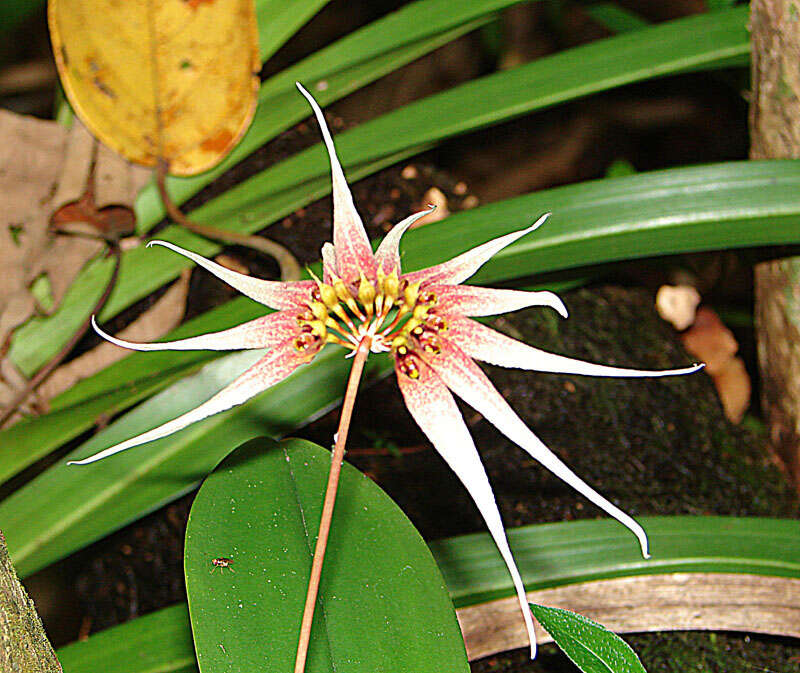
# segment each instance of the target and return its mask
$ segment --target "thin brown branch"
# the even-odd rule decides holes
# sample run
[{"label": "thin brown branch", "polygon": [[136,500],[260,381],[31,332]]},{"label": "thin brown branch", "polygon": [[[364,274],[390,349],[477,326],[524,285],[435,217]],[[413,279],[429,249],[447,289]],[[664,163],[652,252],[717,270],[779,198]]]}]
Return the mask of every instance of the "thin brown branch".
[{"label": "thin brown branch", "polygon": [[55,370],[84,336],[91,324],[92,316],[100,312],[108,299],[116,283],[119,273],[121,258],[121,252],[118,245],[115,241],[111,241],[109,251],[114,258],[114,267],[110,278],[102,294],[79,327],[69,340],[56,355],[29,380],[25,386],[9,403],[0,415],[0,428],[4,426],[19,408]]},{"label": "thin brown branch", "polygon": [[165,182],[167,171],[167,165],[162,160],[156,171],[156,183],[166,211],[170,218],[178,224],[191,231],[206,238],[227,243],[245,246],[263,253],[274,258],[280,266],[281,278],[284,281],[298,280],[301,275],[301,267],[290,251],[283,246],[271,240],[258,236],[222,229],[190,220],[174,203],[168,193]]},{"label": "thin brown branch", "polygon": [[343,402],[339,425],[336,436],[317,540],[315,548],[305,605],[303,614],[295,664],[294,673],[304,673],[314,612],[335,502],[341,468],[344,457],[345,447],[355,400],[364,365],[370,351],[371,337],[364,337],[356,350]]}]

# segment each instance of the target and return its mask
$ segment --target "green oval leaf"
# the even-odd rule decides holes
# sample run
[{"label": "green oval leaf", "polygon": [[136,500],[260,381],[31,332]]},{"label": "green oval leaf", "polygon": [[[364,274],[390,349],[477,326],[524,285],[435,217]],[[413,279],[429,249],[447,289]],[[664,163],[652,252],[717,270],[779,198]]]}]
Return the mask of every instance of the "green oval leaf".
[{"label": "green oval leaf", "polygon": [[544,606],[531,603],[530,607],[535,617],[553,638],[554,641],[578,668],[585,673],[646,673],[638,657],[628,644],[618,636],[596,622],[579,614],[558,608]]},{"label": "green oval leaf", "polygon": [[[185,553],[186,583],[194,641],[201,673],[234,670],[292,670],[312,557],[331,457],[331,453],[307,441],[256,439],[235,450],[204,482],[192,507],[187,530]],[[445,583],[428,548],[409,520],[376,484],[345,463],[342,473],[314,622],[306,671],[310,673],[339,670],[373,672],[469,671],[465,649]],[[220,557],[230,558],[230,567],[216,569],[211,560]]]}]

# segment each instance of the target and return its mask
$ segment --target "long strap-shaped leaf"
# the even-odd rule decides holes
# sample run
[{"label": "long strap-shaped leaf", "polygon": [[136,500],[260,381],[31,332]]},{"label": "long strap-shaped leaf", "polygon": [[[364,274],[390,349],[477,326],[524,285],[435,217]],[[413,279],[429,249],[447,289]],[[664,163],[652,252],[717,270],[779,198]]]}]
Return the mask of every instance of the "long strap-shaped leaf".
[{"label": "long strap-shaped leaf", "polygon": [[[557,206],[549,224],[534,236],[506,249],[481,272],[483,281],[498,281],[536,272],[639,255],[656,255],[670,252],[784,242],[800,242],[800,162],[745,162],[665,171],[560,188],[485,207],[484,216],[472,211],[410,233],[406,247],[409,268],[426,264],[510,230],[521,227],[550,203]],[[14,561],[26,572],[43,566],[116,529],[161,503],[179,496],[206,474],[234,443],[265,432],[279,434],[304,423],[339,400],[346,368],[339,351],[297,371],[288,381],[242,407],[207,420],[188,430],[79,472],[59,463],[0,504],[0,529],[4,529]],[[160,394],[78,448],[74,455],[82,457],[178,416],[222,387],[213,368]],[[25,425],[1,437],[9,448],[7,460],[0,453],[0,472],[11,473],[27,460],[32,447],[26,440]],[[136,368],[153,372],[145,358],[157,358],[160,354],[136,354],[109,370],[132,382]],[[216,364],[220,371],[229,371],[239,356],[230,356]],[[180,354],[187,366],[197,366],[199,354]],[[388,363],[375,359],[376,372],[388,370]],[[231,310],[240,311],[244,300],[231,304]],[[83,428],[92,421],[91,415],[83,414]],[[285,405],[290,398],[298,405],[290,409]],[[759,194],[759,203],[753,206],[752,194]],[[222,318],[219,327],[229,326],[229,319]],[[220,307],[215,315],[224,317],[226,309]],[[303,396],[303,388],[314,392]]]},{"label": "long strap-shaped leaf", "polygon": [[[636,583],[636,591],[663,590],[671,580],[674,587],[694,590],[676,593],[670,610],[654,602],[648,614],[654,618],[645,624],[642,609],[635,616],[643,628],[659,624],[662,631],[683,626],[674,622],[675,605],[697,605],[703,586],[693,581],[702,578],[705,587],[730,588],[737,576],[742,583],[761,580],[759,600],[772,612],[776,628],[782,628],[777,613],[782,609],[800,625],[796,595],[800,590],[800,522],[759,518],[697,517],[642,517],[653,544],[654,559],[644,562],[630,544],[629,536],[611,521],[599,520],[540,525],[509,530],[509,537],[529,591],[550,591],[545,596],[552,600],[559,586],[577,610],[586,609],[579,596],[583,594],[595,602],[605,579],[615,583],[618,593],[627,588],[619,582]],[[111,673],[187,673],[197,670],[186,604],[180,604],[116,627],[57,651],[65,673],[88,673],[101,670]],[[509,596],[514,592],[503,563],[487,533],[446,539],[430,545],[458,609],[471,659],[489,654],[492,646],[517,647],[513,631],[502,640],[487,641],[478,628],[480,617],[504,618],[499,603],[485,603],[492,597]],[[756,606],[742,596],[739,605],[727,595],[728,608],[720,601],[716,610],[706,610],[695,628],[730,628],[730,614],[738,609],[741,624]],[[763,624],[750,624],[751,629],[767,633],[772,625],[768,613]],[[641,596],[636,606],[656,597],[650,594]],[[797,593],[781,596],[787,588]],[[518,604],[513,618],[519,623]]]},{"label": "long strap-shaped leaf", "polygon": [[[747,7],[682,19],[575,48],[511,70],[481,78],[406,106],[337,137],[337,148],[351,180],[415,153],[431,143],[565,101],[633,82],[702,67],[715,67],[735,56],[746,54],[749,48],[746,29]],[[195,211],[196,218],[249,233],[329,191],[328,164],[320,145],[264,171]],[[30,374],[49,359],[80,323],[111,270],[106,260],[96,262],[82,272],[54,316],[30,323],[18,332],[9,355],[22,372]],[[140,247],[125,253],[120,279],[101,316],[105,320],[178,275],[184,263],[161,255],[146,256]],[[220,247],[171,226],[161,237],[205,255],[214,254]],[[161,217],[154,202],[141,201],[137,210],[145,227]]]}]

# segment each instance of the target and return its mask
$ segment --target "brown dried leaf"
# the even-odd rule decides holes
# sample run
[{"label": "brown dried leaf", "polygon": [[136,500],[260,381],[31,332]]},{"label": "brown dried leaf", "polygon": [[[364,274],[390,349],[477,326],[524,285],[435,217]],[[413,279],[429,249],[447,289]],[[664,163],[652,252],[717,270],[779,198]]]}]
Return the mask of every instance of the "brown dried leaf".
[{"label": "brown dried leaf", "polygon": [[735,356],[738,349],[738,344],[733,334],[722,322],[716,313],[708,307],[702,307],[698,310],[695,322],[690,329],[683,333],[681,337],[685,348],[692,355],[706,363],[706,371],[712,379],[723,406],[727,418],[734,423],[740,423],[749,405],[751,390],[750,378],[741,359]]},{"label": "brown dried leaf", "polygon": [[[130,210],[134,197],[149,176],[147,171],[133,166],[111,152],[103,153],[96,149],[98,144],[77,120],[70,130],[58,124],[0,110],[0,185],[4,205],[0,219],[0,266],[3,270],[3,282],[0,286],[0,344],[7,344],[14,330],[43,309],[29,290],[36,279],[45,279],[55,309],[69,285],[85,263],[103,251],[105,244],[102,240],[83,237],[56,235],[49,226],[52,212],[68,204],[77,205],[89,190],[104,194],[105,204],[113,203],[119,208]],[[4,361],[0,370],[0,405],[7,403],[21,384],[22,378],[14,375],[12,364]],[[105,176],[102,188],[87,181],[94,161],[95,184],[98,176]]]}]

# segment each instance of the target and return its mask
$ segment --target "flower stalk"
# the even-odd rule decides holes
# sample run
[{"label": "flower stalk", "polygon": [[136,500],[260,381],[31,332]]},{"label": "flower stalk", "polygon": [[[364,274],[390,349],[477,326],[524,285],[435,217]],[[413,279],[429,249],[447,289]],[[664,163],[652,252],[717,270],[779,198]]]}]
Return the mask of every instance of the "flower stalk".
[{"label": "flower stalk", "polygon": [[358,388],[365,363],[370,351],[371,337],[366,336],[360,342],[354,356],[342,406],[338,428],[336,435],[328,481],[324,498],[322,511],[302,619],[295,664],[294,673],[304,673],[314,613],[335,503],[339,480],[352,413]]}]

